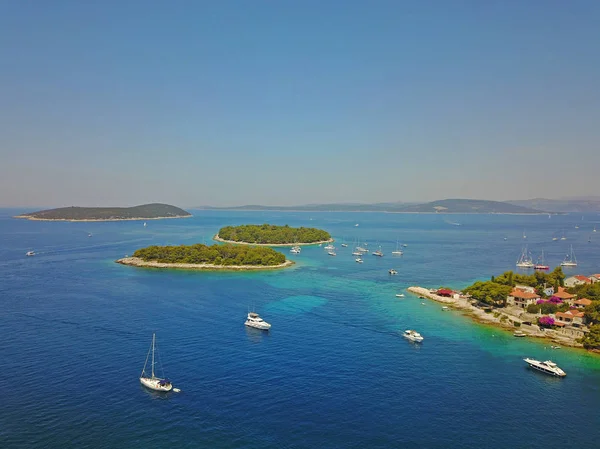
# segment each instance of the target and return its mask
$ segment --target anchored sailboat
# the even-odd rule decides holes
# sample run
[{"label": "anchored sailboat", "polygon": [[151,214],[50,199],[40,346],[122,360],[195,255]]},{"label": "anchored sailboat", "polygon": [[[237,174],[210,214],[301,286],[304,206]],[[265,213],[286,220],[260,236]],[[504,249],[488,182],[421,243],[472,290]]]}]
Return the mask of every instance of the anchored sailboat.
[{"label": "anchored sailboat", "polygon": [[397,239],[397,243],[396,250],[394,251],[392,251],[392,255],[403,255],[403,251],[401,250],[399,245],[399,241]]},{"label": "anchored sailboat", "polygon": [[535,270],[549,270],[550,267],[544,263],[544,253],[543,249],[540,257],[534,267]]},{"label": "anchored sailboat", "polygon": [[572,245],[571,245],[569,254],[567,254],[565,258],[561,264],[561,266],[568,267],[576,267],[577,265],[577,260],[576,260]]},{"label": "anchored sailboat", "polygon": [[[141,384],[150,389],[157,391],[161,391],[165,392],[173,390],[174,391],[179,391],[178,389],[174,389],[171,383],[168,379],[156,377],[154,368],[155,366],[155,335],[153,332],[152,344],[148,352],[144,366],[141,374],[140,379]],[[149,357],[151,352],[152,356],[151,361],[151,375],[152,376],[148,377],[145,371]]]},{"label": "anchored sailboat", "polygon": [[534,264],[531,258],[531,256],[529,252],[528,253],[527,245],[525,245],[518,260],[517,261],[516,266],[522,268],[534,268]]}]

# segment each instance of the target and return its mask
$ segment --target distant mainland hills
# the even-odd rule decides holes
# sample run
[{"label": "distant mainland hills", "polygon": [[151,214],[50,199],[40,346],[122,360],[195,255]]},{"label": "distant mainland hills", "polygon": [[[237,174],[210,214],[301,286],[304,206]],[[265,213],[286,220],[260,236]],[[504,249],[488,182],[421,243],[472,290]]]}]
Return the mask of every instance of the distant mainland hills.
[{"label": "distant mainland hills", "polygon": [[67,207],[45,210],[23,214],[13,217],[32,220],[57,221],[108,221],[131,220],[146,220],[168,218],[182,218],[192,216],[189,212],[175,206],[158,203],[147,204],[131,207]]},{"label": "distant mainland hills", "polygon": [[291,211],[318,211],[341,212],[378,212],[401,213],[472,213],[495,214],[560,214],[573,212],[584,213],[600,212],[600,197],[589,196],[591,197],[577,197],[561,199],[545,199],[541,198],[526,200],[497,201],[469,199],[446,199],[424,203],[398,202],[374,203],[370,204],[358,203],[313,204],[294,206],[275,206],[247,205],[231,207],[223,207],[203,206],[192,208],[203,210],[244,210],[253,211],[268,210]]},{"label": "distant mainland hills", "polygon": [[259,210],[302,211],[377,212],[402,213],[474,213],[497,214],[541,214],[548,213],[548,211],[508,202],[466,199],[446,199],[425,203],[402,203],[404,202],[366,204],[352,203],[316,204],[296,206],[272,206],[250,205],[231,207],[221,207],[203,206],[194,209],[211,210],[250,210],[255,211]]}]

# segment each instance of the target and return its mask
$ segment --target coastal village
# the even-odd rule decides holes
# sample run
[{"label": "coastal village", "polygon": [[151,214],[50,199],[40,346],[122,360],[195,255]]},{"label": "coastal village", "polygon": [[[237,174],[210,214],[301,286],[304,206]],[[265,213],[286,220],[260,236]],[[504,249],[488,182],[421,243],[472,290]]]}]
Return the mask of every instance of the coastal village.
[{"label": "coastal village", "polygon": [[[407,289],[423,298],[428,298],[444,304],[447,306],[465,311],[477,321],[494,325],[513,330],[516,337],[523,337],[528,336],[549,339],[556,343],[574,347],[583,347],[582,340],[590,331],[589,324],[583,309],[593,304],[592,300],[569,292],[575,287],[600,283],[600,274],[586,275],[576,275],[565,278],[563,285],[558,287],[546,286],[541,293],[534,286],[515,284],[509,294],[505,298],[503,307],[493,307],[474,298],[471,294],[446,288],[428,289],[421,287],[411,287]],[[555,305],[561,309],[548,313],[543,313],[542,305],[547,303]]]}]

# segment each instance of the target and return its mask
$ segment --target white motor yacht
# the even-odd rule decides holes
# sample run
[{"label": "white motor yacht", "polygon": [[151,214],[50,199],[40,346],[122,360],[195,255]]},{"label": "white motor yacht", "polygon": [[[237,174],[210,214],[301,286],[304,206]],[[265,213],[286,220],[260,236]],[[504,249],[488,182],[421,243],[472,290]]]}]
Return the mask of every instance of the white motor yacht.
[{"label": "white motor yacht", "polygon": [[389,272],[390,275],[396,275],[398,273],[397,270],[393,269],[390,269]]},{"label": "white motor yacht", "polygon": [[298,254],[301,253],[301,248],[297,246],[295,246],[290,249],[290,252],[294,254]]},{"label": "white motor yacht", "polygon": [[335,248],[332,244],[329,244],[323,248],[326,250],[334,250]]},{"label": "white motor yacht", "polygon": [[421,334],[413,330],[405,330],[402,337],[406,338],[411,341],[416,342],[422,342],[424,339]]},{"label": "white motor yacht", "polygon": [[400,293],[401,294],[397,294],[394,296],[401,298],[405,296],[404,294]]},{"label": "white motor yacht", "polygon": [[329,252],[328,250],[328,255],[332,256],[336,256],[337,255],[335,251],[331,250]]},{"label": "white motor yacht", "polygon": [[254,312],[249,312],[245,324],[247,326],[262,330],[269,330],[271,326],[271,325],[263,320],[258,314]]},{"label": "white motor yacht", "polygon": [[33,251],[28,251],[26,254],[26,256],[34,256],[35,254],[35,252]]},{"label": "white motor yacht", "polygon": [[547,374],[559,377],[565,377],[566,373],[553,362],[549,360],[544,362],[529,358],[525,358],[524,361],[531,367]]},{"label": "white motor yacht", "polygon": [[358,256],[355,260],[355,262],[359,263],[363,263],[363,259],[359,257]]}]

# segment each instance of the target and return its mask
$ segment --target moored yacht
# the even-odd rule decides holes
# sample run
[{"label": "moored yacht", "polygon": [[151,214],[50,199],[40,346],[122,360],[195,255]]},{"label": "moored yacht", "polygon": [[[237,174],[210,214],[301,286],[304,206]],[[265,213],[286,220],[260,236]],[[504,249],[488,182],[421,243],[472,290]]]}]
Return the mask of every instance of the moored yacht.
[{"label": "moored yacht", "polygon": [[375,251],[371,254],[379,257],[383,257],[384,255],[382,251],[381,250],[381,245],[378,250]]},{"label": "moored yacht", "polygon": [[[144,366],[141,374],[139,379],[141,384],[150,389],[157,391],[167,392],[173,390],[173,385],[168,379],[155,376],[155,334],[153,334],[152,344],[148,352]],[[151,363],[151,374],[149,377],[145,370],[150,356],[150,352],[152,354]]]},{"label": "moored yacht", "polygon": [[257,313],[253,312],[249,312],[245,324],[247,326],[262,330],[269,330],[271,326],[271,325],[263,320]]},{"label": "moored yacht", "polygon": [[543,249],[540,257],[534,267],[535,270],[549,270],[549,265],[546,265],[544,261],[544,252]]},{"label": "moored yacht", "polygon": [[531,367],[544,373],[559,377],[565,377],[566,373],[553,362],[549,360],[544,362],[529,358],[525,358],[524,361]]},{"label": "moored yacht", "polygon": [[363,263],[363,259],[359,257],[358,256],[355,260],[355,262],[359,263]]},{"label": "moored yacht", "polygon": [[533,262],[531,258],[531,256],[527,249],[527,245],[526,244],[523,248],[520,256],[516,263],[516,266],[522,268],[534,268],[535,264]]},{"label": "moored yacht", "polygon": [[28,251],[27,253],[26,251],[26,256],[34,256],[35,254],[35,252],[33,251]]},{"label": "moored yacht", "polygon": [[295,246],[290,249],[290,252],[294,254],[298,254],[301,253],[301,248],[299,246]]},{"label": "moored yacht", "polygon": [[570,248],[570,253],[566,255],[565,259],[563,261],[560,265],[566,267],[576,267],[577,265],[577,261],[574,254],[572,244]]},{"label": "moored yacht", "polygon": [[422,342],[424,338],[423,338],[421,334],[413,330],[405,330],[402,337],[406,338],[411,341],[416,342]]},{"label": "moored yacht", "polygon": [[335,251],[331,250],[329,252],[328,250],[328,255],[332,256],[336,256],[337,255]]},{"label": "moored yacht", "polygon": [[389,272],[390,275],[396,275],[398,273],[397,270],[393,269],[390,269]]},{"label": "moored yacht", "polygon": [[323,248],[326,250],[334,250],[335,248],[332,244],[329,244]]}]

